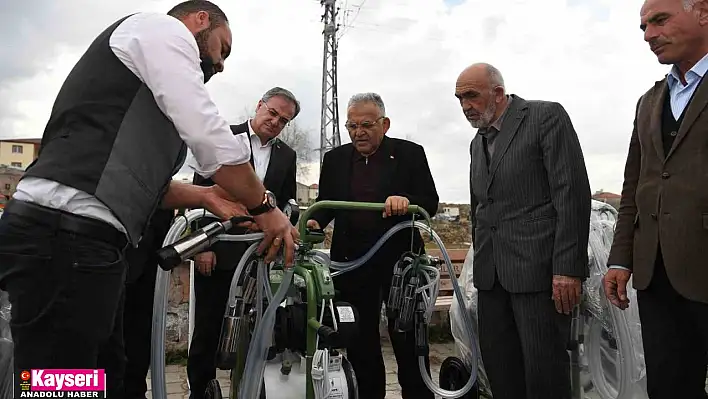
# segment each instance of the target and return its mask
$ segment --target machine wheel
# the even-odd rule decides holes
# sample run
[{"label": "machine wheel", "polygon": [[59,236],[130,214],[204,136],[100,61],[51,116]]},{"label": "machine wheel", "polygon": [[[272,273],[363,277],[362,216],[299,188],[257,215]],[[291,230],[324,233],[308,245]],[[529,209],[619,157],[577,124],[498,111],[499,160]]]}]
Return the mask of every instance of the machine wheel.
[{"label": "machine wheel", "polygon": [[[463,361],[456,357],[448,357],[443,362],[440,369],[439,382],[441,388],[447,390],[457,390],[462,388],[468,381],[471,375]],[[477,383],[476,381],[471,390],[459,399],[479,399],[478,381]]]},{"label": "machine wheel", "polygon": [[223,399],[221,388],[219,383],[217,379],[210,380],[205,391],[205,398],[208,399]]}]

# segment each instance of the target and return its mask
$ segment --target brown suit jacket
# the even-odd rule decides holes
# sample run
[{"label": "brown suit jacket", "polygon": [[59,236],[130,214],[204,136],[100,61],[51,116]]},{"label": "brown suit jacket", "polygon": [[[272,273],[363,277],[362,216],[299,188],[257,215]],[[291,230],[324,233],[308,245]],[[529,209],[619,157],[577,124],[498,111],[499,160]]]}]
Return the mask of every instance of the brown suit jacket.
[{"label": "brown suit jacket", "polygon": [[666,159],[662,142],[661,122],[663,102],[668,94],[668,84],[664,78],[639,99],[625,169],[624,182],[617,226],[608,264],[623,266],[633,270],[634,289],[646,289],[651,282],[659,243],[667,274],[674,288],[682,295],[691,300],[708,303],[708,221],[708,111],[708,79],[702,82],[685,112],[684,119]]}]

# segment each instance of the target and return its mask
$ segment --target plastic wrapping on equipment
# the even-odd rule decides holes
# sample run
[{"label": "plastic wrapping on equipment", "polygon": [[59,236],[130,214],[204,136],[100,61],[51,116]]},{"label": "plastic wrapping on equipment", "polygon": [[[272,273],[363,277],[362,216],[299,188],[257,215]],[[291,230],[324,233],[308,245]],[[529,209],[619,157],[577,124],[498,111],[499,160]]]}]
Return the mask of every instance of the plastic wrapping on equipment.
[{"label": "plastic wrapping on equipment", "polygon": [[[603,328],[615,339],[625,339],[623,334],[617,334],[614,327],[624,319],[627,325],[617,327],[627,330],[631,343],[625,345],[626,351],[622,355],[623,361],[633,364],[631,379],[633,383],[643,379],[645,375],[645,367],[640,322],[635,291],[632,287],[632,279],[628,282],[627,291],[630,303],[629,308],[623,311],[616,308],[607,301],[602,286],[602,279],[607,271],[607,262],[614,234],[614,230],[618,215],[616,210],[609,204],[593,200],[592,207],[588,247],[589,277],[584,284],[584,307],[593,317],[601,321]],[[473,341],[463,333],[461,307],[454,296],[449,311],[451,330],[460,356],[465,364],[471,364],[471,345],[477,345],[477,353],[480,353],[478,343]],[[472,272],[474,251],[471,246],[466,258],[459,278],[459,282],[465,297],[464,309],[473,317],[475,329],[477,326],[477,291],[473,284]],[[480,393],[484,393],[489,387],[480,356],[478,360]]]},{"label": "plastic wrapping on equipment", "polygon": [[[452,302],[449,311],[449,317],[451,330],[460,359],[468,366],[475,363],[472,357],[472,345],[476,346],[474,353],[480,354],[479,343],[475,340],[465,334],[463,323],[462,311],[469,312],[471,317],[475,336],[478,336],[477,301],[477,290],[473,283],[473,268],[474,248],[470,247],[462,268],[458,281],[463,294],[465,303],[463,308],[461,308],[456,296],[453,296]],[[477,363],[478,365],[478,386],[480,397],[492,398],[490,387],[482,361],[481,355],[478,355]]]},{"label": "plastic wrapping on equipment", "polygon": [[588,246],[589,264],[590,274],[584,285],[584,305],[586,310],[591,313],[593,317],[600,321],[605,331],[614,338],[621,339],[620,334],[615,328],[622,328],[626,326],[617,326],[617,320],[625,320],[627,325],[631,351],[623,354],[625,360],[633,363],[631,381],[636,382],[642,380],[645,376],[645,367],[641,327],[638,309],[636,292],[633,288],[631,277],[627,285],[627,294],[629,301],[629,308],[622,311],[613,306],[605,297],[602,280],[608,269],[607,262],[613,239],[615,226],[618,216],[617,211],[611,206],[605,203],[593,200],[590,224],[590,230]]},{"label": "plastic wrapping on equipment", "polygon": [[13,345],[11,335],[10,323],[11,317],[11,307],[7,293],[0,290],[0,398],[10,398],[14,396],[12,390],[13,386],[12,382],[13,374]]}]

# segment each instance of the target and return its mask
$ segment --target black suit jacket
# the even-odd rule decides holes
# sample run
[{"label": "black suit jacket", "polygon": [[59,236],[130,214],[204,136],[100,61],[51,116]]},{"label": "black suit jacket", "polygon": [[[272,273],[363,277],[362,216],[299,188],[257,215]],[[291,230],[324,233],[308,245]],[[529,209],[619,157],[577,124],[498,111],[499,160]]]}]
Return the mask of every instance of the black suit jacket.
[{"label": "black suit jacket", "polygon": [[492,289],[496,277],[507,291],[517,293],[537,292],[551,290],[553,274],[584,278],[588,276],[587,252],[591,205],[591,193],[581,146],[569,116],[559,103],[540,101],[529,101],[515,95],[494,144],[494,151],[488,167],[481,136],[477,134],[471,143],[470,187],[474,250],[474,285],[481,290]]},{"label": "black suit jacket", "polygon": [[[437,213],[439,199],[423,147],[409,141],[385,137],[378,150],[384,155],[384,165],[381,170],[377,202],[383,203],[390,196],[396,195],[408,198],[411,204],[422,206],[432,217]],[[372,235],[364,237],[359,234],[347,234],[356,231],[356,222],[351,211],[341,210],[320,210],[311,215],[323,229],[334,219],[335,224],[330,252],[331,259],[337,261],[349,261],[354,260],[365,254],[376,241],[389,229],[401,221],[411,220],[410,216],[381,218]],[[345,144],[326,153],[324,157],[320,175],[318,200],[352,201],[350,187],[352,163],[355,150],[352,144]],[[393,265],[403,252],[411,250],[411,233],[409,228],[401,231],[389,240],[367,264],[355,271],[342,275],[353,284],[365,283],[374,271],[384,279],[389,278]],[[417,228],[414,233],[414,250],[418,251],[424,244]]]},{"label": "black suit jacket", "polygon": [[[278,207],[282,210],[290,199],[296,199],[296,152],[282,141],[276,138],[272,146],[269,164],[263,183],[266,188],[275,194],[278,202]],[[248,244],[235,242],[231,243],[219,242],[210,248],[216,253],[217,264],[216,268],[220,270],[229,270],[234,268],[247,248]],[[248,121],[238,125],[231,125],[231,129],[234,134],[249,134]],[[195,173],[194,175],[193,184],[203,186],[210,186],[216,184],[210,179],[206,179]],[[246,230],[237,227],[231,230],[229,234],[242,234]],[[213,219],[205,218],[199,221],[198,226],[203,226],[213,221]],[[251,164],[253,167],[253,157],[251,157]]]}]

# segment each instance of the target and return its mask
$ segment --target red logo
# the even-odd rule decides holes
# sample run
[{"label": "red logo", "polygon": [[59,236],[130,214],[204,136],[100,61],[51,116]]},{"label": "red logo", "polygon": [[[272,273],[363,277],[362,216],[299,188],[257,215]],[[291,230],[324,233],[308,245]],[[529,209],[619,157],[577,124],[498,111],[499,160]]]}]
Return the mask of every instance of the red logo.
[{"label": "red logo", "polygon": [[21,372],[20,377],[23,381],[28,381],[30,378],[31,377],[30,372],[25,370]]}]

